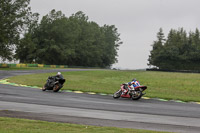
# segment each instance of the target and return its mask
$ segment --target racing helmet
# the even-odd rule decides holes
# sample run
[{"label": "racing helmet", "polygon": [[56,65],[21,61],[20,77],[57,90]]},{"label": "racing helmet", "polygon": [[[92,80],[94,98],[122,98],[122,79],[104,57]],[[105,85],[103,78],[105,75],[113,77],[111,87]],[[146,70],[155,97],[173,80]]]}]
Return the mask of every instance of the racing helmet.
[{"label": "racing helmet", "polygon": [[57,75],[61,75],[61,72],[58,72]]}]

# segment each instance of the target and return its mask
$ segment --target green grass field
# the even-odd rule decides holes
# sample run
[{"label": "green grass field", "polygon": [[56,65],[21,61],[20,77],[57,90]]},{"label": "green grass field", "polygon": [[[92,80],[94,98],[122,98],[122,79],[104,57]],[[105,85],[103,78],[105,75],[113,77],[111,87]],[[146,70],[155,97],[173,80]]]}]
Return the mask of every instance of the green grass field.
[{"label": "green grass field", "polygon": [[[200,101],[200,96],[199,98],[200,90],[200,74],[182,73],[162,72],[140,71],[125,71],[103,70],[97,70],[93,71],[86,71],[64,72],[62,73],[66,81],[65,85],[64,85],[63,89],[72,90],[78,90],[86,92],[90,92],[103,93],[112,94],[120,88],[120,84],[128,82],[132,79],[136,78],[140,81],[141,85],[145,85],[149,87],[146,91],[146,96],[166,99],[170,99],[188,101]],[[50,76],[56,75],[56,73],[48,73],[44,74],[34,74],[29,76],[25,75],[13,77],[10,78],[10,82],[29,85],[34,86],[38,86],[42,87],[46,81],[47,77]]]},{"label": "green grass field", "polygon": [[21,119],[12,118],[0,117],[0,132],[3,133],[167,133],[165,132],[160,132],[144,130],[131,129],[127,129],[110,127],[103,127],[93,126],[81,125],[65,123],[46,122],[44,121]]}]

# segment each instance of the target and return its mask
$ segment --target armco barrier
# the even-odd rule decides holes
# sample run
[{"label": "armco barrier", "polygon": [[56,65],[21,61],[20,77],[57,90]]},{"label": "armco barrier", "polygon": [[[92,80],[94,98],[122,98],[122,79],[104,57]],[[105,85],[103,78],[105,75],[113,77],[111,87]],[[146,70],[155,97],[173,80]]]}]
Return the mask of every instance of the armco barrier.
[{"label": "armco barrier", "polygon": [[10,64],[0,63],[0,68],[4,68],[8,67],[6,68],[11,67],[17,67],[19,68],[22,67],[20,68],[25,67],[39,67],[54,68],[68,68],[68,66],[66,65],[51,65],[37,64]]},{"label": "armco barrier", "polygon": [[44,67],[44,64],[38,64],[38,67]]},{"label": "armco barrier", "polygon": [[200,73],[200,70],[174,70],[160,69],[146,69],[146,71],[155,71],[168,72],[173,72],[186,73]]},{"label": "armco barrier", "polygon": [[16,64],[16,67],[27,67],[27,64]]},{"label": "armco barrier", "polygon": [[8,64],[10,68],[11,67],[16,67],[18,65],[14,64]]},{"label": "armco barrier", "polygon": [[27,64],[28,67],[38,67],[38,64]]},{"label": "armco barrier", "polygon": [[65,68],[65,66],[64,65],[60,65],[60,68]]},{"label": "armco barrier", "polygon": [[5,68],[10,67],[6,64],[0,64],[0,67]]},{"label": "armco barrier", "polygon": [[51,68],[56,68],[56,65],[51,65],[50,64]]},{"label": "armco barrier", "polygon": [[44,65],[45,68],[50,68],[52,66],[48,65]]}]

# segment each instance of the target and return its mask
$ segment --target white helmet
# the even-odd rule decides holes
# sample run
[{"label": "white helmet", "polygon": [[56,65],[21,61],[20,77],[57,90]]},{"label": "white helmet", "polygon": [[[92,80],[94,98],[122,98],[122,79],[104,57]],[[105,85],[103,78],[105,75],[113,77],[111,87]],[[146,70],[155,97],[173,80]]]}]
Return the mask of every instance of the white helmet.
[{"label": "white helmet", "polygon": [[58,72],[57,75],[61,75],[61,72]]}]

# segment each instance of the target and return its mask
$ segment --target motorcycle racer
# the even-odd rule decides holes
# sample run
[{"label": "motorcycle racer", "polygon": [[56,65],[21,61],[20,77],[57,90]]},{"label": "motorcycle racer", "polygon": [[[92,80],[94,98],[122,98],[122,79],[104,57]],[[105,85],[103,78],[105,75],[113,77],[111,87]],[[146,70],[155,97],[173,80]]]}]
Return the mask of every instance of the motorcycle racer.
[{"label": "motorcycle racer", "polygon": [[56,80],[59,80],[62,79],[60,80],[64,79],[61,73],[62,72],[58,72],[55,77],[56,77]]},{"label": "motorcycle racer", "polygon": [[65,80],[62,75],[61,72],[59,72],[55,75],[57,76],[49,76],[47,80],[47,81],[42,89],[42,91],[50,90],[54,90],[52,91],[57,92],[62,88],[65,81]]},{"label": "motorcycle racer", "polygon": [[138,81],[136,81],[138,80],[134,78],[134,79],[131,80],[133,81],[126,83],[128,84],[130,88],[134,90],[135,87],[140,86],[140,82]]},{"label": "motorcycle racer", "polygon": [[136,90],[134,88],[138,86],[140,86],[139,80],[138,82],[137,79],[133,78],[135,79],[132,79],[132,81],[124,84],[125,86],[124,87],[124,91],[121,93],[124,94],[129,91],[132,90]]},{"label": "motorcycle racer", "polygon": [[131,98],[133,100],[137,100],[141,98],[145,93],[142,92],[147,89],[147,86],[141,86],[138,80],[134,79],[130,82],[121,84],[120,87],[120,89],[116,92],[113,94],[113,98],[116,99],[121,97],[124,98]]},{"label": "motorcycle racer", "polygon": [[134,78],[133,80],[132,78],[132,81],[125,84],[129,85],[128,89],[130,89],[134,90],[135,87],[140,86],[140,84],[138,80]]}]

